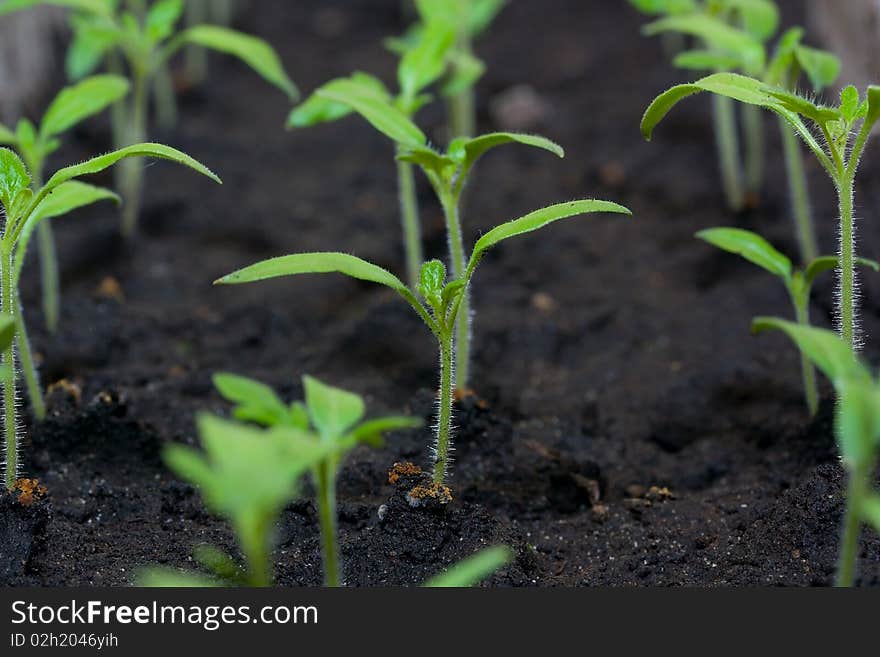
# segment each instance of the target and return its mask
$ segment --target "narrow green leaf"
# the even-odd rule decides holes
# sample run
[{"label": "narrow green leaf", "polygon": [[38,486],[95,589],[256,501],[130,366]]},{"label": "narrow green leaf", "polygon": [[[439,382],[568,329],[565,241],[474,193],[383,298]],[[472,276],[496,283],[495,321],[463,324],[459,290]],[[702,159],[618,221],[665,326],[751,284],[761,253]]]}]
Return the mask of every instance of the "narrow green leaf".
[{"label": "narrow green leaf", "polygon": [[720,227],[697,232],[696,237],[730,253],[736,254],[771,273],[786,280],[790,278],[793,269],[790,259],[776,249],[761,236],[753,232],[741,229]]},{"label": "narrow green leaf", "polygon": [[110,9],[106,0],[5,0],[0,3],[0,16],[37,6],[42,4],[46,4],[102,15],[109,15]]},{"label": "narrow green leaf", "polygon": [[[310,97],[298,106],[290,113],[287,123],[287,128],[299,128],[312,126],[320,123],[331,122],[341,119],[356,111],[348,104],[329,100],[313,93]],[[391,96],[381,81],[373,76],[365,73],[355,72],[350,79],[355,83],[363,86],[390,104],[392,103]]]},{"label": "narrow green leaf", "polygon": [[729,8],[735,10],[741,19],[745,30],[759,41],[766,41],[775,34],[778,28],[780,19],[779,9],[774,1],[770,0],[724,0]]},{"label": "narrow green leaf", "polygon": [[405,147],[421,146],[427,144],[427,137],[413,122],[390,102],[378,96],[374,89],[349,79],[340,79],[328,83],[315,92],[317,96],[336,102],[345,104],[351,107],[379,131],[395,142]]},{"label": "narrow green leaf", "polygon": [[798,46],[795,50],[795,55],[801,67],[810,80],[814,91],[819,92],[835,83],[841,73],[841,62],[839,58],[831,53],[825,51],[804,46]]},{"label": "narrow green leaf", "polygon": [[468,265],[466,278],[470,277],[485,251],[504,240],[540,229],[556,221],[574,216],[592,213],[613,213],[631,215],[631,211],[624,207],[615,203],[590,199],[558,204],[538,210],[518,219],[499,225],[481,237],[476,243]]},{"label": "narrow green leaf", "polygon": [[439,588],[464,588],[476,585],[512,560],[514,553],[506,546],[496,546],[484,550],[450,567],[447,571],[432,578],[425,583],[424,587]]},{"label": "narrow green leaf", "polygon": [[742,63],[739,57],[714,51],[702,50],[691,50],[677,54],[673,60],[673,65],[678,68],[687,70],[708,71],[728,71],[736,69],[740,67]]},{"label": "narrow green leaf", "polygon": [[469,18],[471,36],[475,37],[485,32],[507,4],[509,0],[472,0]]},{"label": "narrow green leaf", "polygon": [[73,38],[65,57],[65,71],[70,80],[79,80],[92,73],[96,70],[109,50],[124,40],[125,35],[114,22],[93,15],[75,14],[70,17],[70,25],[73,32]]},{"label": "narrow green leaf", "polygon": [[418,418],[399,416],[401,417],[387,417],[370,420],[360,424],[351,432],[351,436],[355,442],[360,442],[376,446],[381,446],[383,435],[390,432],[418,428],[424,425],[422,420]]},{"label": "narrow green leaf", "polygon": [[448,157],[462,164],[465,171],[469,170],[481,156],[490,150],[499,146],[509,144],[521,144],[548,151],[563,159],[565,150],[554,142],[541,136],[515,133],[502,133],[498,132],[483,135],[473,138],[459,138],[453,141],[449,148]]},{"label": "narrow green leaf", "polygon": [[442,87],[441,92],[444,97],[454,97],[468,89],[473,88],[486,72],[486,65],[470,51],[454,50],[449,55],[450,75]]},{"label": "narrow green leaf", "polygon": [[699,7],[696,0],[629,0],[629,3],[641,12],[650,15],[684,14],[697,11]]},{"label": "narrow green leaf", "polygon": [[265,40],[230,29],[211,25],[200,25],[184,31],[175,41],[175,47],[185,44],[195,44],[234,56],[242,60],[266,80],[284,91],[290,98],[298,97],[298,91],[288,76],[276,51]]},{"label": "narrow green leaf", "polygon": [[180,19],[183,12],[183,0],[158,0],[151,5],[147,13],[145,23],[145,31],[148,38],[154,43],[159,43],[165,40],[173,34],[175,27]]},{"label": "narrow green leaf", "polygon": [[217,280],[214,284],[242,284],[279,277],[304,274],[339,273],[358,279],[385,285],[399,292],[408,290],[406,285],[395,276],[386,270],[354,256],[342,253],[331,252],[288,255],[263,261],[229,274]]},{"label": "narrow green leaf", "polygon": [[129,89],[129,82],[120,76],[112,75],[101,75],[88,78],[61,91],[46,111],[40,126],[40,135],[43,140],[61,134],[78,123],[102,111],[125,96]]},{"label": "narrow green leaf", "polygon": [[[812,285],[816,278],[823,273],[836,269],[839,265],[839,256],[822,256],[813,260],[807,267],[805,271],[805,278],[808,285]],[[856,262],[860,265],[876,271],[880,271],[880,263],[870,259],[864,258],[857,258]]]},{"label": "narrow green leaf", "polygon": [[847,380],[871,381],[870,373],[858,362],[849,345],[836,334],[828,330],[804,326],[781,319],[768,317],[757,317],[751,325],[754,333],[770,330],[778,330],[783,332],[796,343],[799,348],[831,381],[837,387]]},{"label": "narrow green leaf", "polygon": [[218,373],[213,376],[213,383],[220,394],[227,400],[236,404],[235,415],[237,419],[256,422],[265,426],[273,426],[286,422],[289,412],[287,406],[270,386],[249,378],[227,373]]},{"label": "narrow green leaf", "polygon": [[416,45],[408,50],[403,57],[398,68],[398,78],[402,97],[411,101],[419,95],[421,91],[433,83],[443,75],[447,66],[446,57],[455,40],[455,31],[453,26],[445,23],[436,22],[428,25],[422,32]]},{"label": "narrow green leaf", "polygon": [[356,394],[334,387],[325,384],[311,376],[304,376],[303,381],[306,405],[312,424],[318,431],[323,440],[336,441],[342,438],[344,434],[362,418],[365,412],[365,406],[362,398]]}]

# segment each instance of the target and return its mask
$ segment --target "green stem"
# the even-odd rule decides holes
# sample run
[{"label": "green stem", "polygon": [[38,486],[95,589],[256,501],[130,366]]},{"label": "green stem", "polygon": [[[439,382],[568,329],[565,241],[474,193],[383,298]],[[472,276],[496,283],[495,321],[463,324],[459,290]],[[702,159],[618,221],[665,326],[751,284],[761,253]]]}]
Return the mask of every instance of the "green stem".
[{"label": "green stem", "polygon": [[[815,368],[809,358],[801,351],[801,366],[805,397],[807,406],[811,417],[815,417],[818,411],[818,395],[816,373]],[[795,299],[794,303],[796,311],[796,318],[799,325],[806,327],[810,327],[809,314],[809,293],[807,292],[802,299]]]},{"label": "green stem", "polygon": [[317,500],[321,537],[324,573],[324,583],[326,587],[341,587],[340,562],[338,552],[338,533],[336,509],[336,502],[335,479],[332,462],[324,461],[315,470],[315,482],[317,490]]},{"label": "green stem", "polygon": [[729,208],[734,211],[741,211],[744,206],[744,197],[741,178],[741,168],[738,139],[736,126],[734,101],[728,98],[713,94],[713,114],[715,133],[724,190]]},{"label": "green stem", "polygon": [[[9,378],[3,382],[5,454],[5,484],[7,489],[12,490],[17,480],[18,470],[18,438],[16,408],[16,381],[15,354],[14,341],[4,350],[2,361],[4,366],[9,372]],[[4,243],[0,249],[0,299],[3,311],[14,318],[16,314],[16,310],[14,302],[14,281],[13,262],[11,249]]]},{"label": "green stem", "polygon": [[[470,363],[470,304],[469,293],[467,288],[463,293],[456,322],[455,357],[457,369],[455,379],[456,390],[463,391],[468,387]],[[464,278],[466,264],[461,224],[459,214],[458,199],[452,193],[443,193],[441,199],[446,220],[451,263],[454,278],[459,280]]]},{"label": "green stem", "polygon": [[57,331],[60,313],[60,277],[53,233],[50,220],[46,219],[37,225],[39,253],[41,268],[42,295],[43,309],[47,328],[52,334]]},{"label": "green stem", "polygon": [[42,389],[33,357],[28,334],[17,291],[16,292],[14,321],[16,328],[16,341],[18,348],[18,354],[30,400],[32,409],[37,420],[41,421],[45,419],[46,413],[45,403]]},{"label": "green stem", "polygon": [[221,26],[227,27],[231,25],[234,13],[234,4],[233,0],[214,0],[213,7],[213,14],[212,18],[214,23]]},{"label": "green stem", "polygon": [[272,533],[273,518],[246,518],[237,523],[237,532],[242,552],[248,565],[248,582],[251,587],[269,587],[272,583],[271,545],[268,540]]},{"label": "green stem", "polygon": [[[476,104],[474,86],[469,85],[456,94],[448,99],[448,111],[450,139],[461,137],[474,137],[476,130]],[[457,38],[456,49],[467,55],[472,54],[472,46],[470,34],[465,21],[462,21],[462,25]]]},{"label": "green stem", "polygon": [[802,263],[806,264],[813,261],[818,255],[818,249],[812,215],[812,211],[800,142],[797,137],[782,119],[779,119],[789,187],[790,201],[792,206]]},{"label": "green stem", "polygon": [[[125,237],[132,238],[136,232],[140,208],[144,171],[143,163],[136,159],[127,159],[120,164],[123,177],[120,185],[124,200],[122,233]],[[138,143],[144,141],[146,134],[146,120],[149,100],[148,89],[148,81],[146,72],[141,70],[134,73],[134,78],[131,115],[131,122],[126,140],[129,144]]]},{"label": "green stem", "polygon": [[[185,70],[190,83],[196,84],[203,82],[207,75],[208,59],[207,51],[203,47],[195,45],[189,45],[185,53]],[[186,14],[187,26],[192,27],[204,23],[207,18],[206,0],[189,0],[186,4]]]},{"label": "green stem", "polygon": [[412,163],[397,161],[401,214],[408,279],[411,289],[418,290],[420,269],[423,260],[423,253],[418,203],[414,172]]},{"label": "green stem", "polygon": [[165,62],[157,68],[154,84],[155,97],[156,99],[155,105],[157,116],[157,120],[161,128],[169,130],[176,126],[178,119],[177,99],[175,94],[174,85],[168,62]]},{"label": "green stem", "polygon": [[757,199],[763,186],[764,174],[765,147],[764,140],[763,110],[757,106],[745,104],[741,106],[746,146],[746,159],[745,164],[747,189]]},{"label": "green stem", "polygon": [[848,484],[847,503],[844,519],[842,538],[836,583],[836,587],[853,587],[855,579],[861,529],[861,510],[863,497],[866,487],[865,483],[868,478],[864,467],[857,467],[850,475]]},{"label": "green stem", "polygon": [[840,208],[840,244],[839,255],[840,259],[839,280],[840,289],[839,300],[840,306],[839,310],[840,332],[842,337],[856,352],[859,348],[857,330],[857,316],[855,287],[856,283],[855,260],[855,231],[853,210],[854,206],[854,186],[852,177],[848,174],[843,173],[839,182],[838,189]]},{"label": "green stem", "polygon": [[453,397],[453,373],[455,358],[453,354],[452,333],[448,328],[443,328],[440,340],[440,363],[441,369],[440,392],[440,404],[435,438],[434,461],[434,472],[433,481],[437,484],[443,484],[448,468],[448,459],[452,430],[451,426]]}]

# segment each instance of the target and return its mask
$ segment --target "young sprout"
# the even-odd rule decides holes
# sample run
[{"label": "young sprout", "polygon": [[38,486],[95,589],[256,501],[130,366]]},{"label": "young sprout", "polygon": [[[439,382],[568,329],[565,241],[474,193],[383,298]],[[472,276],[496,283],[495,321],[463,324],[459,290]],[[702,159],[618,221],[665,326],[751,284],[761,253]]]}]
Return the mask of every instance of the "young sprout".
[{"label": "young sprout", "polygon": [[473,54],[473,41],[486,31],[507,3],[507,0],[415,0],[420,20],[403,37],[387,40],[386,44],[394,51],[401,54],[408,53],[411,49],[418,48],[423,35],[437,29],[454,31],[454,42],[446,55],[444,65],[444,80],[441,91],[448,101],[449,132],[451,137],[472,137],[476,132],[476,108],[474,87],[485,72],[485,64]]},{"label": "young sprout", "polygon": [[214,377],[215,386],[224,397],[235,404],[234,415],[237,419],[255,423],[266,427],[286,428],[292,431],[291,439],[327,446],[328,452],[309,467],[316,492],[321,538],[325,586],[339,587],[343,580],[339,556],[336,497],[336,478],[343,459],[353,448],[362,443],[378,446],[382,444],[382,435],[387,432],[421,426],[421,420],[405,417],[387,417],[361,422],[366,409],[362,398],[352,393],[326,385],[309,376],[302,377],[306,403],[295,402],[289,405],[283,402],[271,388],[261,383],[247,378],[229,374],[219,374]]},{"label": "young sprout", "polygon": [[450,500],[450,491],[445,484],[452,440],[453,375],[456,359],[453,341],[458,316],[466,293],[477,266],[485,252],[503,240],[540,229],[558,220],[578,215],[601,212],[631,214],[625,207],[605,201],[583,200],[551,206],[498,226],[485,234],[477,242],[462,276],[447,280],[447,272],[442,262],[434,260],[422,265],[419,290],[411,290],[395,276],[386,270],[354,256],[342,253],[303,253],[266,260],[232,273],[218,280],[214,284],[240,284],[299,274],[338,273],[391,288],[407,302],[427,325],[438,342],[440,363],[440,402],[434,438],[433,457],[433,481],[430,489],[411,491],[410,500],[418,504],[419,498],[430,497],[443,502]]},{"label": "young sprout", "polygon": [[[61,91],[50,104],[38,126],[25,119],[19,121],[14,131],[0,124],[0,146],[10,146],[18,152],[25,163],[32,177],[31,186],[35,193],[42,185],[46,158],[59,148],[61,135],[79,123],[101,112],[128,94],[129,84],[123,77],[108,75],[102,75],[88,78]],[[59,315],[59,275],[53,235],[50,221],[42,221],[37,228],[42,280],[42,303],[46,323],[50,333],[57,330]]]},{"label": "young sprout", "polygon": [[859,363],[849,344],[830,331],[802,326],[774,318],[757,318],[752,326],[755,332],[773,329],[783,331],[795,342],[800,349],[831,381],[840,397],[835,423],[835,431],[842,462],[848,473],[849,480],[836,586],[851,587],[855,581],[861,525],[867,523],[880,533],[880,493],[872,489],[871,480],[880,453],[880,384],[864,364]]},{"label": "young sprout", "polygon": [[[863,100],[855,87],[850,86],[842,90],[838,107],[826,107],[778,87],[773,87],[753,78],[731,73],[718,73],[689,84],[676,86],[655,99],[646,112],[642,121],[642,134],[650,140],[655,127],[678,102],[687,97],[704,91],[772,111],[782,118],[790,129],[805,142],[833,182],[839,198],[840,222],[838,320],[841,336],[856,350],[859,346],[855,265],[856,261],[854,203],[854,183],[859,163],[864,152],[872,129],[880,118],[880,86],[870,86]],[[812,124],[821,137],[816,137],[807,125]]]},{"label": "young sprout", "polygon": [[[37,409],[39,386],[35,378],[31,353],[26,337],[25,322],[19,303],[18,285],[29,239],[34,230],[42,221],[64,215],[73,210],[106,199],[114,199],[115,195],[110,191],[79,182],[77,178],[98,173],[128,158],[151,157],[170,160],[189,167],[218,182],[219,178],[203,165],[181,152],[167,146],[146,143],[130,146],[57,171],[41,188],[35,190],[31,186],[32,178],[24,162],[9,148],[0,148],[0,203],[5,219],[0,240],[0,309],[15,322],[20,361],[26,365],[25,372],[28,377],[28,386],[34,396],[32,401]],[[11,490],[16,482],[19,467],[16,381],[15,376],[3,385],[5,465],[5,485]],[[2,364],[15,373],[15,345],[10,343],[2,353]]]},{"label": "young sprout", "polygon": [[513,556],[512,551],[507,546],[501,545],[484,549],[480,552],[457,563],[444,572],[431,578],[423,586],[430,588],[464,588],[474,586],[491,575],[500,568],[509,563]]},{"label": "young sprout", "polygon": [[[727,252],[736,254],[780,278],[785,286],[794,307],[796,322],[802,326],[810,326],[809,307],[811,290],[816,277],[824,272],[832,270],[839,266],[839,258],[831,256],[819,257],[808,264],[803,270],[794,268],[790,259],[776,249],[761,236],[750,231],[734,228],[713,228],[697,233],[697,237]],[[818,410],[818,395],[814,368],[806,355],[802,354],[802,374],[806,403],[811,416],[815,416]],[[880,271],[880,264],[870,260],[858,258],[859,264],[869,267],[875,271]]]},{"label": "young sprout", "polygon": [[[397,144],[398,160],[417,165],[427,177],[444,210],[449,247],[452,274],[457,280],[465,276],[466,256],[460,219],[461,198],[475,164],[486,153],[496,147],[507,144],[520,144],[546,150],[560,157],[565,155],[560,146],[543,137],[513,133],[492,133],[473,138],[460,137],[452,141],[445,154],[429,146],[427,136],[402,112],[377,80],[361,74],[356,74],[350,78],[331,81],[317,90],[313,98],[332,102],[322,107],[339,108],[334,112],[351,111],[359,113],[376,129]],[[469,379],[471,315],[469,297],[466,291],[461,302],[455,341],[457,364],[456,388],[460,391],[467,390]],[[316,101],[312,109],[323,106]],[[418,286],[410,283],[412,290]]]},{"label": "young sprout", "polygon": [[[183,0],[157,0],[149,4],[144,0],[7,0],[0,4],[0,15],[41,4],[54,4],[77,9],[70,22],[75,36],[67,55],[67,72],[74,80],[90,73],[103,62],[111,72],[123,74],[126,70],[131,79],[132,93],[128,103],[117,102],[113,117],[116,148],[145,141],[148,135],[148,112],[152,85],[174,55],[185,46],[195,46],[214,50],[237,57],[248,65],[261,76],[293,98],[297,97],[297,90],[285,71],[277,54],[266,42],[258,38],[219,26],[199,25],[177,32],[176,28],[183,11]],[[144,170],[140,164],[132,161],[122,165],[117,185],[125,200],[122,230],[130,238],[135,232],[139,215]]]},{"label": "young sprout", "polygon": [[[394,121],[401,120],[395,112],[408,121],[431,99],[424,91],[438,80],[445,70],[447,53],[455,40],[455,29],[443,22],[435,22],[426,27],[417,40],[401,57],[397,72],[399,92],[394,96],[380,80],[365,73],[355,72],[350,79],[351,85],[359,94],[367,97],[375,96],[375,102],[388,107],[387,125],[379,129],[397,145],[397,154],[410,134],[418,137],[420,132],[417,128],[406,126],[402,131],[395,130]],[[418,203],[413,165],[399,158],[397,164],[399,200],[407,269],[408,282],[413,287],[418,286],[419,266],[424,261]],[[291,112],[288,121],[288,128],[300,128],[341,119],[356,111],[356,107],[324,95],[319,90]],[[333,81],[321,89],[345,87],[345,79]]]}]

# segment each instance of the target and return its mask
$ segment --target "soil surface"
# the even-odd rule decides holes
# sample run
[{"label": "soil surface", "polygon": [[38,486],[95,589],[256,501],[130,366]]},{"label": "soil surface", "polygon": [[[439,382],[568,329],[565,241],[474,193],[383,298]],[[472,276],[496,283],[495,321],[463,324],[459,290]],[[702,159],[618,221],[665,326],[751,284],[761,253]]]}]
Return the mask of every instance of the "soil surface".
[{"label": "soil surface", "polygon": [[[766,273],[693,239],[698,229],[732,224],[758,230],[787,252],[795,254],[776,124],[767,116],[769,178],[759,208],[737,217],[725,212],[715,161],[708,99],[689,100],[670,116],[649,145],[639,136],[639,118],[651,98],[680,79],[665,61],[659,41],[639,38],[640,17],[625,3],[602,0],[516,0],[478,47],[490,69],[480,88],[480,128],[498,129],[498,98],[517,85],[530,85],[539,99],[529,128],[565,145],[566,159],[514,146],[485,157],[474,177],[463,218],[468,243],[496,224],[553,202],[596,196],[631,206],[634,219],[599,216],[564,221],[541,233],[505,243],[486,258],[474,281],[474,397],[459,405],[453,503],[444,514],[409,510],[388,482],[387,471],[397,461],[427,462],[430,429],[394,434],[382,450],[359,449],[348,460],[339,479],[341,537],[347,584],[368,586],[415,584],[484,546],[504,541],[517,548],[517,561],[490,580],[492,585],[828,585],[834,576],[844,483],[832,439],[830,389],[818,420],[809,421],[800,392],[797,352],[780,336],[750,336],[752,316],[790,313],[784,289]],[[55,337],[42,329],[35,262],[26,273],[24,301],[45,382],[52,384],[49,419],[41,425],[26,417],[25,473],[48,487],[51,516],[3,510],[1,579],[16,585],[128,585],[139,567],[156,563],[193,569],[192,549],[205,542],[236,551],[228,526],[206,512],[197,494],[163,467],[159,450],[168,441],[195,444],[194,417],[198,411],[227,412],[209,377],[223,369],[258,378],[299,399],[304,372],[366,396],[371,415],[408,412],[431,420],[438,362],[429,332],[389,291],[330,275],[236,288],[211,288],[216,277],[266,257],[307,250],[344,250],[400,272],[402,257],[390,145],[359,119],[286,134],[287,99],[236,62],[214,57],[210,83],[183,96],[179,128],[155,137],[195,155],[223,176],[222,187],[164,162],[149,167],[141,239],[128,245],[117,236],[118,218],[112,207],[98,207],[56,223],[64,277],[63,326]],[[394,60],[380,44],[407,24],[397,0],[300,1],[296,3],[255,2],[238,26],[271,40],[303,91],[359,68],[394,81]],[[321,583],[316,513],[308,497],[286,510],[278,531],[277,578],[285,587]],[[835,198],[829,181],[810,163],[813,198],[824,250],[835,248]],[[880,215],[880,152],[875,144],[865,161],[856,196],[861,218]],[[880,361],[880,281],[867,274],[863,283],[866,357]],[[54,164],[83,158],[108,147],[108,126],[99,120],[79,130]],[[429,256],[445,257],[441,212],[424,184],[420,187]],[[860,585],[880,585],[880,538],[863,532]],[[818,284],[812,309],[816,324],[830,325],[833,279]],[[864,220],[861,227],[862,255],[880,258],[880,223]],[[419,118],[437,143],[446,143],[441,105],[427,108]],[[784,20],[798,22],[801,3],[787,2]]]}]

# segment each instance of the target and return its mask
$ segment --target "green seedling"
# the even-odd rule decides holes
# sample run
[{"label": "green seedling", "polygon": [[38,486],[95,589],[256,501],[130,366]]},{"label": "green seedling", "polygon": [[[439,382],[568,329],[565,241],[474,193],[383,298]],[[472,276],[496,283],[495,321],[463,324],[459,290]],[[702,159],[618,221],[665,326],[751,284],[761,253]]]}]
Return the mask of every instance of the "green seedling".
[{"label": "green seedling", "polygon": [[[838,194],[840,210],[840,226],[838,320],[841,335],[855,350],[859,348],[855,263],[856,259],[854,205],[854,184],[857,171],[873,128],[880,118],[880,86],[870,86],[863,99],[855,87],[849,86],[841,92],[839,105],[835,107],[823,106],[784,89],[772,86],[750,77],[729,73],[718,73],[689,84],[676,86],[655,99],[646,112],[642,121],[642,133],[649,141],[656,126],[679,101],[697,93],[706,92],[772,111],[784,120],[789,129],[804,141],[831,179]],[[819,138],[807,125],[812,124]]]},{"label": "green seedling", "polygon": [[880,384],[865,365],[858,361],[849,344],[830,331],[802,326],[776,318],[757,318],[752,326],[755,332],[773,329],[782,331],[797,344],[800,349],[830,380],[838,393],[839,401],[835,423],[835,431],[842,462],[847,471],[849,480],[837,578],[837,586],[850,587],[855,583],[861,526],[866,523],[880,533],[880,493],[872,489],[871,480],[880,452]]},{"label": "green seedling", "polygon": [[[128,94],[129,83],[120,76],[103,75],[88,78],[75,85],[63,89],[50,104],[38,126],[26,119],[20,119],[14,131],[0,124],[0,146],[10,146],[20,154],[32,177],[31,186],[35,194],[42,185],[46,158],[59,148],[61,135],[88,118],[100,113]],[[47,220],[40,223],[37,230],[42,280],[42,303],[47,328],[54,333],[57,329],[60,309],[59,274],[51,223]]]},{"label": "green seedling", "polygon": [[[740,256],[781,279],[793,304],[797,323],[802,326],[810,327],[809,307],[811,290],[815,280],[820,274],[839,268],[839,258],[831,256],[817,257],[802,270],[793,268],[791,260],[759,235],[750,231],[734,228],[713,228],[697,233],[697,237],[723,250]],[[806,355],[802,353],[802,374],[806,403],[811,416],[815,416],[818,410],[818,394],[816,382],[815,369]],[[870,260],[859,258],[859,264],[880,272],[880,264]]]},{"label": "green seedling", "polygon": [[244,284],[280,277],[304,274],[339,273],[358,279],[383,285],[395,291],[411,306],[435,336],[439,347],[440,371],[439,407],[434,439],[432,489],[409,495],[414,503],[420,495],[445,501],[449,499],[449,490],[445,485],[452,439],[453,375],[456,359],[453,343],[454,335],[463,300],[479,262],[486,251],[504,240],[540,229],[556,221],[573,216],[601,212],[631,214],[625,207],[605,201],[583,200],[551,206],[498,226],[485,234],[476,243],[463,276],[447,278],[446,267],[437,259],[422,265],[419,290],[411,290],[398,278],[386,270],[354,256],[342,253],[303,253],[266,260],[232,273],[218,280],[215,284]]},{"label": "green seedling", "polygon": [[474,586],[491,575],[500,568],[509,563],[513,556],[512,551],[506,546],[501,545],[488,548],[454,565],[443,573],[436,576],[425,582],[424,586],[430,588],[465,588]]},{"label": "green seedling", "polygon": [[[428,179],[444,211],[448,237],[452,275],[456,279],[463,279],[466,272],[466,255],[460,218],[461,198],[475,164],[486,153],[496,147],[508,144],[519,144],[546,150],[560,157],[564,156],[563,148],[551,141],[540,136],[510,133],[492,133],[473,138],[458,138],[452,141],[445,153],[431,147],[424,132],[401,111],[379,81],[363,74],[356,74],[350,78],[334,80],[321,87],[303,107],[314,101],[312,109],[323,107],[325,112],[357,112],[376,129],[394,142],[398,152],[398,160],[417,165]],[[469,298],[466,292],[461,301],[455,344],[457,363],[456,387],[460,391],[466,390],[469,382],[471,315]],[[419,285],[410,283],[411,289],[416,290]]]},{"label": "green seedling", "polygon": [[255,423],[267,427],[284,427],[295,432],[294,439],[328,446],[328,452],[309,467],[316,492],[321,537],[325,586],[339,587],[343,580],[338,545],[336,482],[338,471],[345,456],[360,443],[381,447],[383,433],[421,426],[421,420],[407,417],[387,417],[361,422],[366,409],[362,398],[352,393],[326,385],[311,377],[303,377],[305,403],[285,404],[269,386],[247,378],[229,374],[218,374],[214,379],[216,387],[224,397],[235,404],[234,415],[237,419]]},{"label": "green seedling", "polygon": [[[443,22],[436,22],[429,25],[420,35],[418,41],[401,56],[397,72],[399,92],[394,96],[379,79],[357,71],[349,80],[341,79],[327,84],[291,112],[288,121],[288,128],[300,128],[341,119],[356,111],[357,106],[326,96],[321,91],[351,88],[361,96],[370,97],[375,96],[375,103],[385,106],[410,121],[431,98],[425,91],[442,76],[446,68],[446,57],[455,40],[455,29]],[[398,158],[397,165],[399,198],[408,280],[412,287],[417,286],[420,266],[424,259],[414,171],[411,163]],[[394,129],[393,123],[398,117],[389,111],[388,125],[383,132],[390,137],[397,147],[398,156],[401,151],[401,137],[406,133],[417,134],[419,130],[405,126],[399,131],[387,132]]]},{"label": "green seedling", "polygon": [[[0,246],[0,301],[3,313],[13,318],[16,326],[16,340],[3,351],[2,362],[6,368],[15,372],[15,345],[27,378],[34,374],[33,360],[27,338],[26,325],[19,303],[18,285],[30,237],[41,221],[64,215],[75,209],[103,200],[117,198],[111,191],[79,182],[78,178],[99,173],[128,158],[149,157],[169,160],[189,167],[218,182],[219,178],[203,165],[181,152],[163,145],[146,143],[130,146],[59,170],[39,189],[31,188],[32,178],[25,163],[9,148],[0,148],[0,201],[5,217]],[[14,377],[3,385],[5,464],[5,484],[10,490],[16,482],[19,467],[16,381]],[[40,397],[40,389],[34,375],[34,380],[28,379],[28,387],[36,397]],[[32,404],[37,408],[38,400],[32,397]]]},{"label": "green seedling", "polygon": [[448,102],[449,132],[451,137],[470,137],[476,134],[476,117],[475,86],[485,72],[486,66],[474,53],[473,42],[487,30],[506,4],[508,0],[415,0],[420,22],[412,26],[403,37],[386,40],[386,45],[393,51],[406,56],[411,50],[420,48],[423,37],[435,30],[452,31],[455,39],[445,55],[444,67],[444,79],[441,92]]},{"label": "green seedling", "polygon": [[[103,61],[110,73],[130,75],[132,90],[130,100],[116,104],[113,116],[116,148],[145,141],[148,134],[148,112],[152,88],[158,75],[165,74],[170,59],[183,48],[189,46],[206,48],[234,56],[243,61],[266,80],[293,98],[297,97],[297,91],[272,47],[259,38],[215,25],[199,25],[177,32],[176,27],[183,12],[183,0],[159,0],[149,3],[144,0],[8,0],[0,3],[0,16],[40,4],[53,4],[77,9],[70,19],[74,37],[67,55],[67,70],[70,77],[77,79],[94,71]],[[125,200],[122,229],[129,238],[135,234],[139,214],[144,171],[138,162],[128,162],[120,168],[117,186]]]},{"label": "green seedling", "polygon": [[[192,27],[207,23],[227,27],[231,25],[234,11],[233,0],[187,0],[186,5],[186,21],[188,26]],[[208,61],[206,49],[195,46],[189,46],[185,53],[185,66],[188,80],[193,83],[200,83],[207,77]]]}]

